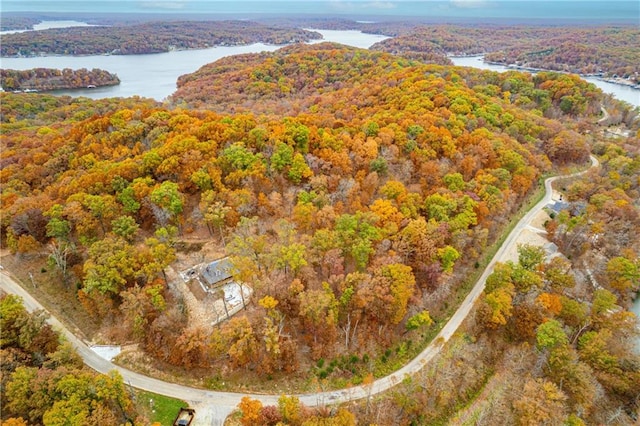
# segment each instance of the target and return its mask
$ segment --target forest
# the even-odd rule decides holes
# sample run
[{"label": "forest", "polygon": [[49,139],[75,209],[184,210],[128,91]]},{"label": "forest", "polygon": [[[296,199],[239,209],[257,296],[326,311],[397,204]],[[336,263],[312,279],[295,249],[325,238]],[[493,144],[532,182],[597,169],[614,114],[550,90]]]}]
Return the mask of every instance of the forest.
[{"label": "forest", "polygon": [[[636,27],[595,27],[491,26],[468,26],[434,25],[408,29],[401,27],[396,37],[378,43],[371,48],[418,58],[423,55],[428,62],[444,63],[447,54],[456,55],[476,55],[485,54],[485,59],[492,62],[508,65],[514,64],[525,67],[583,74],[592,74],[610,77],[616,76],[626,79],[635,84],[640,83],[640,30]],[[383,27],[384,34],[394,31]],[[375,30],[366,31],[379,32]]]},{"label": "forest", "polygon": [[34,17],[16,16],[3,16],[0,22],[0,31],[26,30],[34,28],[33,26],[42,21],[39,19]]},{"label": "forest", "polygon": [[68,68],[63,69],[37,68],[29,70],[22,70],[0,69],[1,86],[4,91],[23,91],[27,90],[36,91],[45,91],[118,85],[121,82],[117,76],[101,69],[95,69],[90,70],[84,69],[73,70]]},{"label": "forest", "polygon": [[[637,414],[640,362],[627,345],[636,330],[627,308],[640,280],[637,241],[632,238],[638,231],[638,123],[636,115],[575,75],[541,72],[534,76],[513,71],[502,73],[424,63],[411,58],[326,43],[288,46],[272,53],[250,54],[220,60],[180,79],[178,90],[166,104],[139,98],[92,100],[36,94],[1,93],[3,148],[0,155],[2,245],[24,262],[42,257],[61,292],[71,291],[82,308],[99,323],[100,333],[115,342],[136,342],[153,362],[185,376],[205,377],[207,388],[243,390],[247,383],[258,387],[282,382],[300,392],[362,384],[395,370],[419,350],[448,315],[450,304],[512,216],[536,193],[541,176],[566,168],[586,165],[591,151],[602,159],[602,168],[564,186],[570,208],[554,216],[544,226],[567,258],[547,261],[536,247],[521,247],[519,261],[497,266],[474,316],[438,362],[387,395],[341,412],[346,422],[370,423],[431,424],[469,415],[505,424],[582,424],[605,423],[613,416],[629,425]],[[206,235],[232,258],[234,278],[254,289],[248,308],[217,327],[195,322],[170,280],[172,265],[196,235]],[[317,415],[299,406],[294,399],[283,399],[282,407],[261,407],[248,399],[240,409],[244,424],[304,423],[293,411]],[[604,105],[615,123],[635,126],[633,136],[623,140],[603,138],[597,123]]]},{"label": "forest", "polygon": [[229,46],[255,43],[259,42],[278,45],[308,41],[321,38],[320,34],[296,28],[280,28],[247,21],[169,21],[165,22],[149,22],[126,25],[81,27],[35,31],[3,35],[3,41],[0,47],[0,57],[26,57],[38,55],[101,55],[105,54],[126,55],[160,53],[172,50],[199,49],[217,46]]},{"label": "forest", "polygon": [[[640,223],[637,201],[639,197],[638,174],[640,169],[639,132],[632,137],[594,140],[591,148],[601,161],[601,167],[580,178],[560,182],[560,189],[569,199],[568,207],[545,223],[547,234],[564,255],[545,261],[539,246],[521,246],[517,262],[500,263],[489,278],[479,306],[464,328],[447,346],[437,362],[401,385],[386,398],[380,398],[353,411],[361,422],[412,424],[514,424],[527,425],[550,424],[580,425],[589,424],[636,424],[639,416],[638,399],[640,384],[639,356],[636,347],[639,336],[636,317],[626,309],[640,287],[639,240],[629,236],[637,234]],[[446,389],[451,391],[434,393],[430,389]]]},{"label": "forest", "polygon": [[57,332],[45,322],[46,316],[42,311],[28,313],[17,296],[3,295],[0,299],[0,354],[2,358],[0,381],[3,425],[12,426],[22,426],[39,424],[56,425],[68,424],[81,425],[149,424],[148,420],[136,414],[129,394],[120,375],[116,371],[105,375],[96,373],[84,366],[82,360],[70,343],[62,342]]}]

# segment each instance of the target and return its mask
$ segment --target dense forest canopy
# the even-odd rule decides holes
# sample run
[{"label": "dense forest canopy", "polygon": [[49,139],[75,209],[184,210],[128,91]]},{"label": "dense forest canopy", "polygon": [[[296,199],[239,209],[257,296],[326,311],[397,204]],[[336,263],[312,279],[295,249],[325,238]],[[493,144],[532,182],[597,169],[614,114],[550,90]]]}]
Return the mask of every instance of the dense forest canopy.
[{"label": "dense forest canopy", "polygon": [[[71,246],[77,254],[65,270],[70,281],[80,280],[83,299],[94,309],[109,309],[129,315],[120,300],[131,292],[148,298],[136,288],[156,288],[159,274],[171,261],[172,240],[221,217],[220,230],[231,233],[227,247],[242,277],[256,286],[256,299],[274,298],[273,309],[291,321],[286,327],[307,329],[314,338],[279,336],[289,345],[310,346],[313,358],[356,350],[359,354],[376,348],[368,336],[372,332],[391,343],[393,334],[380,334],[383,329],[394,329],[425,308],[425,300],[454,271],[459,259],[465,264],[477,258],[509,212],[517,207],[552,161],[560,164],[586,161],[589,152],[583,136],[550,117],[598,110],[601,92],[575,77],[552,74],[499,74],[421,64],[387,54],[327,45],[289,47],[273,54],[249,55],[212,64],[214,78],[237,84],[216,85],[204,79],[192,82],[211,91],[195,91],[220,109],[245,106],[244,114],[229,115],[207,111],[168,110],[143,99],[91,103],[65,98],[4,96],[2,106],[6,139],[2,154],[3,222],[7,245],[21,253],[52,243]],[[144,331],[148,350],[157,351],[154,333],[168,333],[151,325],[169,314],[151,303],[144,315],[151,326]],[[344,321],[360,322],[354,344],[337,339]],[[266,371],[297,365],[280,359],[288,351],[262,359]],[[234,362],[245,366],[261,361],[259,349]],[[326,297],[325,312],[314,311],[304,302]],[[166,355],[166,359],[185,363],[190,358]],[[267,333],[260,324],[249,323],[256,332]],[[208,356],[192,362],[208,366]],[[289,117],[293,105],[303,113]],[[232,68],[222,74],[220,65]],[[181,333],[197,332],[186,327]]]},{"label": "dense forest canopy", "polygon": [[[301,112],[330,115],[339,120],[382,114],[379,110],[380,101],[391,105],[390,114],[411,114],[403,109],[406,104],[415,100],[417,93],[432,97],[435,104],[426,106],[436,110],[456,104],[466,104],[471,110],[454,111],[462,116],[481,105],[465,100],[464,94],[477,88],[486,87],[480,97],[500,96],[503,91],[509,93],[509,102],[528,110],[536,110],[551,117],[559,113],[580,114],[597,112],[600,94],[596,88],[574,76],[542,73],[535,77],[514,73],[500,74],[460,68],[426,66],[422,79],[408,73],[418,68],[422,62],[384,53],[359,50],[329,43],[324,43],[314,46],[292,45],[271,53],[248,54],[225,58],[204,66],[197,72],[179,77],[178,89],[171,98],[173,104],[219,111],[250,111],[261,113],[294,115]],[[456,83],[459,78],[467,85],[466,90],[437,96],[443,87],[434,83],[445,81]]]},{"label": "dense forest canopy", "polygon": [[279,28],[248,21],[171,21],[169,22],[151,22],[128,25],[77,27],[58,29],[52,29],[3,35],[3,41],[0,47],[0,56],[7,57],[45,55],[93,55],[112,54],[125,55],[167,52],[173,49],[190,49],[250,44],[260,42],[278,45],[312,40],[322,38],[318,33],[294,28]]},{"label": "dense forest canopy", "polygon": [[[498,264],[489,278],[477,310],[460,332],[446,347],[439,360],[392,391],[390,397],[378,400],[372,407],[362,405],[355,411],[360,422],[377,421],[382,423],[513,424],[636,424],[639,417],[638,397],[640,374],[637,344],[639,336],[637,317],[625,309],[640,288],[640,240],[629,236],[638,234],[640,219],[638,212],[640,159],[640,135],[637,126],[631,137],[596,138],[592,147],[601,164],[582,177],[557,183],[556,188],[566,194],[567,206],[544,223],[547,238],[559,246],[561,255],[545,260],[543,248],[535,246],[521,246],[517,261]],[[432,392],[449,388],[450,392]]]},{"label": "dense forest canopy", "polygon": [[95,87],[116,85],[121,82],[117,76],[101,69],[95,69],[89,70],[82,68],[83,69],[74,70],[67,68],[61,70],[48,68],[38,68],[29,70],[22,70],[0,69],[0,76],[2,89],[6,91],[25,90],[48,91],[52,90]]},{"label": "dense forest canopy", "polygon": [[[377,411],[422,424],[444,419],[493,377],[493,362],[506,362],[497,350],[517,341],[517,354],[531,369],[509,371],[527,383],[522,393],[506,398],[505,425],[531,417],[538,400],[553,400],[557,418],[597,421],[619,409],[623,417],[637,409],[638,361],[621,344],[598,356],[609,343],[633,334],[624,305],[638,285],[638,242],[628,239],[638,228],[638,170],[637,133],[626,143],[599,140],[596,121],[605,105],[618,120],[634,124],[634,115],[573,74],[494,72],[431,64],[391,54],[325,44],[291,46],[272,52],[222,59],[180,79],[179,88],[167,105],[140,98],[101,100],[12,93],[1,93],[3,146],[0,161],[3,244],[20,258],[46,252],[59,274],[60,287],[76,286],[78,302],[123,341],[136,341],[154,360],[216,378],[213,385],[247,376],[265,379],[299,378],[302,389],[357,384],[387,373],[415,346],[423,343],[433,322],[445,320],[449,300],[511,217],[536,190],[541,176],[555,168],[586,164],[592,145],[606,163],[585,182],[568,185],[568,201],[589,200],[587,205],[549,220],[548,231],[573,259],[587,254],[594,259],[602,292],[572,283],[571,262],[545,262],[534,248],[522,248],[520,262],[498,266],[476,315],[476,327],[457,343],[467,351],[446,366],[453,373],[442,384],[435,373],[404,383],[397,394],[380,401]],[[218,327],[195,323],[165,273],[179,254],[181,241],[204,232],[220,242],[220,251],[231,256],[235,278],[253,288],[252,305]],[[377,421],[368,402],[360,418]],[[433,387],[452,390],[435,396]]]},{"label": "dense forest canopy", "polygon": [[41,311],[30,313],[23,307],[21,299],[17,296],[0,294],[0,354],[2,358],[1,383],[2,424],[20,426],[31,424],[90,424],[99,425],[134,424],[148,424],[148,420],[137,416],[129,393],[126,389],[121,376],[115,371],[106,375],[98,374],[83,366],[82,360],[69,342],[62,342],[57,332],[46,322],[46,315]]}]

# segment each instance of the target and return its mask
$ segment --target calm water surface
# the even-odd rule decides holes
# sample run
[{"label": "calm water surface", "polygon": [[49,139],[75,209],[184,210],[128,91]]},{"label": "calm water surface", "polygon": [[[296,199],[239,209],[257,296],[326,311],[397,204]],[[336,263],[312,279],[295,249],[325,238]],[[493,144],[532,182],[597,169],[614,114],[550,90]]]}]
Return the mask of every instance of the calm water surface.
[{"label": "calm water surface", "polygon": [[[179,76],[194,72],[204,65],[224,57],[233,55],[278,50],[281,46],[258,43],[250,45],[225,47],[223,46],[206,49],[175,51],[159,54],[133,55],[65,56],[48,56],[28,58],[0,58],[1,68],[23,70],[37,68],[69,68],[74,69],[85,68],[89,69],[98,68],[117,74],[122,83],[117,86],[74,90],[56,91],[55,94],[77,96],[84,96],[96,99],[112,97],[127,97],[136,95],[162,101],[176,90],[176,82]],[[324,39],[315,42],[329,41],[362,48],[366,48],[388,37],[378,35],[366,34],[356,31],[341,31],[315,30],[323,34]]]},{"label": "calm water surface", "polygon": [[310,43],[329,42],[334,42],[344,44],[344,45],[367,49],[376,43],[389,38],[388,36],[371,34],[366,34],[359,31],[328,30],[309,29],[310,31],[314,31],[322,34],[323,38],[322,40],[315,40]]},{"label": "calm water surface", "polygon": [[[1,68],[22,70],[41,67],[46,68],[70,68],[74,69],[85,68],[89,69],[98,68],[117,74],[121,81],[119,86],[63,91],[57,91],[56,94],[76,96],[85,96],[96,99],[101,98],[139,96],[152,98],[162,101],[176,90],[176,82],[179,76],[193,72],[205,65],[227,56],[277,50],[280,46],[258,43],[249,45],[226,47],[222,46],[208,49],[177,51],[146,55],[108,55],[75,57],[57,56],[49,56],[29,58],[0,58]],[[372,34],[366,34],[359,31],[313,30],[322,34],[324,39],[312,42],[330,41],[360,48],[367,48],[389,37]],[[614,84],[594,78],[585,78],[604,91],[635,106],[640,106],[640,90],[625,86]],[[472,57],[455,57],[451,58],[455,65],[472,67],[502,72],[509,70],[508,67],[484,63],[481,56]],[[46,21],[39,24],[38,29],[88,25],[86,23],[73,21]]]},{"label": "calm water surface", "polygon": [[[588,77],[582,77],[583,79],[592,83],[601,89],[603,92],[611,94],[617,98],[635,106],[640,106],[640,90],[627,86],[610,83],[596,78]],[[469,57],[452,57],[450,58],[455,65],[471,67],[500,72],[511,71],[512,69],[505,66],[485,63],[482,56],[471,56]]]},{"label": "calm water surface", "polygon": [[74,69],[85,68],[89,69],[98,68],[117,74],[121,81],[120,85],[116,86],[63,91],[56,91],[55,94],[78,96],[85,96],[95,99],[113,97],[128,97],[136,95],[155,99],[161,101],[176,90],[176,82],[179,76],[185,74],[193,72],[208,63],[213,62],[225,56],[275,50],[281,47],[258,43],[250,45],[193,50],[173,51],[159,54],[139,55],[66,56],[55,56],[24,58],[0,58],[2,68],[23,70],[40,67],[45,68],[69,68]]}]

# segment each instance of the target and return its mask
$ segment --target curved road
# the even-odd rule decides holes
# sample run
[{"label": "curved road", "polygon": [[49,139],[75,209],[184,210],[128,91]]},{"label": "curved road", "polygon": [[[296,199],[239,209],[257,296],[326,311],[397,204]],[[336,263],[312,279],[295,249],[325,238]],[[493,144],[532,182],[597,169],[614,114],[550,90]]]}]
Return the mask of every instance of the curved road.
[{"label": "curved road", "polygon": [[[399,383],[407,376],[413,375],[423,368],[440,350],[443,344],[448,341],[467,316],[484,289],[486,280],[493,270],[494,266],[515,243],[520,233],[531,221],[552,199],[552,184],[555,180],[568,177],[575,177],[586,173],[589,169],[577,173],[545,179],[545,196],[517,224],[492,259],[477,282],[458,309],[430,344],[415,358],[393,374],[379,379],[367,386],[358,386],[349,389],[297,395],[303,403],[309,406],[346,402],[367,397],[387,390]],[[137,388],[184,400],[196,407],[206,408],[206,420],[197,415],[194,424],[223,424],[224,420],[236,407],[244,395],[260,400],[264,405],[276,405],[279,395],[268,395],[210,391],[184,386],[155,379],[120,367],[102,358],[90,349],[87,344],[75,336],[54,317],[50,317],[48,321],[72,343],[82,357],[86,365],[101,373],[106,373],[115,369],[122,375],[125,383]],[[16,294],[23,298],[25,307],[29,310],[44,309],[35,299],[3,271],[0,275],[0,285],[6,292]],[[591,155],[592,168],[600,166],[598,160]]]}]

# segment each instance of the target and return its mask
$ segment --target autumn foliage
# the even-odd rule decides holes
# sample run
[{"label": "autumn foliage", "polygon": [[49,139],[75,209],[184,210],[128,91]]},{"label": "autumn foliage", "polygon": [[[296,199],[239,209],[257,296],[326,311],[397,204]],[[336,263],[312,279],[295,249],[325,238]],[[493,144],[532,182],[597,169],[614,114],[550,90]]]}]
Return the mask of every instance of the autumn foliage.
[{"label": "autumn foliage", "polygon": [[637,84],[638,80],[640,57],[640,31],[634,26],[609,26],[587,27],[559,26],[527,26],[449,25],[415,26],[407,29],[401,25],[392,26],[377,23],[378,28],[365,30],[397,35],[376,44],[371,48],[427,62],[447,64],[448,59],[446,55],[484,55],[485,60],[501,64],[581,74],[591,74],[621,77]]},{"label": "autumn foliage", "polygon": [[[222,375],[248,370],[263,377],[312,373],[320,379],[360,380],[372,357],[387,359],[402,336],[419,341],[431,324],[443,314],[447,298],[502,228],[504,222],[538,186],[538,178],[554,164],[582,163],[589,153],[583,134],[554,117],[585,116],[599,110],[600,91],[580,80],[546,73],[534,77],[514,72],[502,74],[422,63],[389,54],[325,44],[309,46],[295,45],[274,52],[223,59],[182,78],[169,107],[141,98],[94,101],[42,95],[2,94],[2,243],[19,256],[41,252],[50,255],[67,283],[77,285],[79,302],[95,316],[120,324],[126,339],[133,339],[158,360],[188,368],[211,369]],[[234,264],[236,278],[252,286],[254,303],[246,311],[215,327],[193,324],[166,280],[181,239],[203,232],[212,235]],[[489,321],[495,329],[506,325],[517,312],[510,307],[519,289],[540,287],[534,271],[527,270],[495,288]],[[566,112],[561,104],[566,96],[574,97],[576,107]],[[557,312],[557,300],[544,299],[541,307]],[[624,287],[626,278],[611,275],[612,280]]]},{"label": "autumn foliage", "polygon": [[[58,334],[45,322],[46,316],[42,311],[28,313],[17,296],[3,295],[0,299],[0,353],[2,357],[1,379],[2,425],[50,424],[62,424],[71,422],[75,424],[98,424],[111,425],[132,423],[136,415],[132,402],[119,373],[97,374],[82,366],[82,360],[68,342],[61,343]],[[145,421],[141,418],[135,421]]]},{"label": "autumn foliage", "polygon": [[97,55],[108,54],[125,55],[158,53],[178,49],[201,49],[216,46],[241,45],[261,42],[272,44],[282,44],[307,41],[321,37],[318,33],[295,28],[285,28],[266,25],[248,21],[159,21],[161,22],[121,23],[114,25],[77,27],[24,32],[3,35],[3,42],[0,48],[0,57],[15,57],[34,56],[39,54],[58,55]]},{"label": "autumn foliage", "polygon": [[3,91],[22,91],[27,90],[44,91],[117,85],[120,81],[117,76],[106,71],[98,69],[89,70],[85,69],[72,70],[67,68],[61,70],[45,68],[38,68],[30,70],[16,70],[4,69],[0,70],[0,77]]}]

